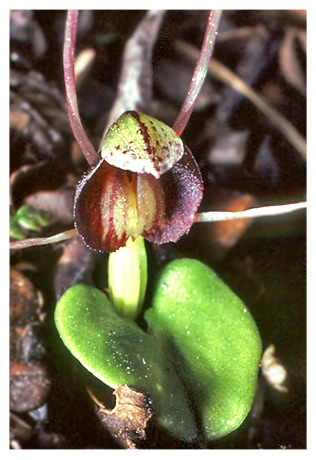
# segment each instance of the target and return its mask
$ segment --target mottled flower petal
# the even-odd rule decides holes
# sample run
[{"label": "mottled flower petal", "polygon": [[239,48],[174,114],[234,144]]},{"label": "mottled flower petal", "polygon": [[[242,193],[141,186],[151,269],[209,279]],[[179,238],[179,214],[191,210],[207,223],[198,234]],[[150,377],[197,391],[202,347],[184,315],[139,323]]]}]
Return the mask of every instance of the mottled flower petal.
[{"label": "mottled flower petal", "polygon": [[183,142],[173,129],[154,118],[139,112],[129,111],[122,114],[114,124],[109,129],[102,144],[101,156],[110,164],[119,168],[143,174],[151,174],[157,178],[171,168],[182,156],[184,152]]}]

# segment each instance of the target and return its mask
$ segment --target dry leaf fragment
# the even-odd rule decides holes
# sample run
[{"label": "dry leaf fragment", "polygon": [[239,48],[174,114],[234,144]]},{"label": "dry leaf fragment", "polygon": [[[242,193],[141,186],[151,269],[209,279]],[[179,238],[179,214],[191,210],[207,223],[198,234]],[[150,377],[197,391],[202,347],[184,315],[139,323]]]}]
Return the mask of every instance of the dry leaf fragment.
[{"label": "dry leaf fragment", "polygon": [[306,51],[306,32],[296,28],[290,27],[286,34],[280,49],[280,66],[284,76],[288,83],[296,88],[302,95],[306,96],[306,70],[305,65],[302,61]]},{"label": "dry leaf fragment", "polygon": [[13,327],[19,326],[24,327],[30,322],[38,319],[38,314],[42,305],[42,301],[39,293],[29,279],[17,270],[13,268],[10,268],[10,326]]},{"label": "dry leaf fragment", "polygon": [[44,177],[47,182],[46,173],[48,167],[46,161],[42,160],[34,164],[26,164],[22,166],[17,169],[10,175],[10,179],[9,183],[10,187],[10,204],[16,209],[22,205],[25,196],[37,191],[43,185]]},{"label": "dry leaf fragment", "polygon": [[[242,165],[244,161],[247,154],[247,150],[246,146],[249,136],[250,132],[248,130],[240,131],[230,131],[226,130],[221,134],[217,134],[214,144],[208,154],[208,160],[211,165],[218,166],[238,166]],[[213,127],[209,125],[207,129],[212,128]]]},{"label": "dry leaf fragment", "polygon": [[[222,247],[229,248],[233,246],[240,239],[247,229],[251,222],[251,219],[235,219],[237,220],[225,221],[220,221],[213,224],[212,231],[213,236],[218,244]],[[229,201],[223,208],[224,211],[240,211],[248,209],[255,206],[256,202],[255,198],[251,195],[247,194],[244,194],[236,197],[232,197]]]},{"label": "dry leaf fragment", "polygon": [[54,216],[55,220],[65,225],[73,225],[73,211],[74,189],[59,189],[57,190],[43,190],[33,193],[25,198],[24,203],[39,211],[45,211]]},{"label": "dry leaf fragment", "polygon": [[63,244],[63,253],[58,262],[55,273],[54,281],[55,295],[58,300],[68,288],[79,283],[92,284],[92,271],[94,267],[95,260],[94,253],[87,248],[79,238],[73,238]]},{"label": "dry leaf fragment", "polygon": [[[208,74],[220,80],[242,94],[256,106],[262,113],[266,115],[271,123],[277,127],[277,128],[300,154],[305,160],[306,156],[306,140],[301,135],[293,124],[288,121],[282,114],[277,111],[269,104],[256,92],[250,87],[246,83],[227,67],[213,58],[209,63]],[[178,40],[176,43],[176,50],[182,55],[186,56],[190,59],[197,59],[199,54],[198,50],[194,47],[185,42]]]},{"label": "dry leaf fragment", "polygon": [[275,356],[275,346],[272,344],[264,351],[261,362],[262,370],[263,375],[269,384],[275,389],[282,392],[288,392],[288,388],[283,385],[283,384],[287,377],[287,372],[285,368]]},{"label": "dry leaf fragment", "polygon": [[[155,82],[164,96],[169,100],[178,105],[181,106],[185,95],[190,84],[192,73],[191,65],[181,60],[167,59],[158,64],[155,69]],[[203,110],[209,105],[219,102],[219,96],[213,87],[210,80],[205,80],[196,101],[194,108],[195,112]],[[170,124],[172,125],[173,121]]]},{"label": "dry leaf fragment", "polygon": [[50,380],[46,369],[41,364],[29,364],[18,362],[10,362],[10,409],[16,412],[26,412],[32,410],[41,406],[47,399],[50,387]]},{"label": "dry leaf fragment", "polygon": [[10,413],[10,449],[21,449],[21,442],[30,439],[32,435],[32,426],[15,413]]},{"label": "dry leaf fragment", "polygon": [[[165,12],[162,10],[151,10],[147,12],[126,44],[124,51],[122,63],[122,68],[115,102],[108,117],[107,125],[104,130],[103,139],[108,129],[117,118],[123,113],[128,110],[132,110],[141,111],[150,114],[152,101],[152,59],[153,49]],[[102,139],[100,145],[104,144]]]},{"label": "dry leaf fragment", "polygon": [[149,397],[140,392],[138,392],[127,385],[119,385],[117,389],[113,392],[116,398],[116,402],[115,406],[111,411],[102,406],[98,410],[98,415],[102,421],[102,422],[115,438],[117,438],[121,444],[131,449],[136,448],[137,443],[146,439],[146,429],[147,423],[154,413]]},{"label": "dry leaf fragment", "polygon": [[76,85],[78,89],[82,84],[89,72],[94,61],[96,56],[96,52],[93,48],[88,48],[84,50],[76,57],[75,68],[75,75]]}]

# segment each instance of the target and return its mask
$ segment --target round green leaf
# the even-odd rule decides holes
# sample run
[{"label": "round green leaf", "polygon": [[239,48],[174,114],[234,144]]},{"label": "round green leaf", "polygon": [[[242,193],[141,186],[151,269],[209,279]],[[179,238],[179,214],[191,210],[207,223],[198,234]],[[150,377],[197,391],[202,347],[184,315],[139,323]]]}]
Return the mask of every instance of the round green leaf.
[{"label": "round green leaf", "polygon": [[206,439],[214,439],[225,435],[239,427],[249,412],[255,392],[261,349],[261,341],[255,324],[249,312],[239,298],[205,265],[195,260],[183,259],[174,261],[167,265],[160,275],[154,292],[153,307],[146,312],[145,317],[153,333],[161,340],[169,354],[173,358],[183,382],[189,387],[202,422]]},{"label": "round green leaf", "polygon": [[110,387],[115,388],[122,383],[150,395],[158,423],[172,435],[178,438],[190,441],[196,438],[197,434],[195,420],[188,401],[185,388],[176,373],[172,365],[165,356],[157,339],[149,335],[142,330],[131,320],[119,317],[109,300],[102,292],[95,288],[82,285],[76,285],[67,290],[57,303],[55,314],[55,320],[60,336],[73,355],[78,359],[85,368]]}]

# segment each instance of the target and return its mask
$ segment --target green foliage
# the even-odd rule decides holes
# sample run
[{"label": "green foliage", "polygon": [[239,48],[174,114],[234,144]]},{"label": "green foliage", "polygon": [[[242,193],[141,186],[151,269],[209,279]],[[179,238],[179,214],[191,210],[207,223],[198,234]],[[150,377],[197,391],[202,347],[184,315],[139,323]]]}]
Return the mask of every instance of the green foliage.
[{"label": "green foliage", "polygon": [[238,428],[249,412],[255,392],[258,368],[261,352],[261,341],[255,324],[250,314],[238,297],[205,265],[193,259],[182,259],[169,263],[160,274],[155,287],[152,307],[144,314],[151,333],[146,333],[132,321],[119,316],[106,296],[96,288],[80,285],[70,288],[58,302],[55,314],[56,324],[61,337],[74,356],[92,373],[110,387],[115,388],[120,384],[126,384],[151,396],[159,425],[168,430],[171,435],[189,441],[195,439],[198,434],[191,405],[193,400],[206,439],[211,440],[225,435]]},{"label": "green foliage", "polygon": [[29,231],[38,232],[44,227],[50,225],[53,221],[53,217],[48,213],[44,211],[37,210],[28,205],[24,205],[19,208],[14,216],[10,216],[10,237],[14,239],[22,239],[26,236]]},{"label": "green foliage", "polygon": [[60,335],[65,344],[86,369],[110,387],[115,388],[120,384],[126,384],[131,387],[149,394],[153,402],[153,406],[157,414],[158,423],[176,437],[192,441],[197,435],[194,418],[191,412],[187,398],[185,388],[176,373],[172,365],[165,356],[158,341],[152,336],[146,333],[133,321],[119,316],[106,296],[96,288],[82,285],[76,285],[67,290],[58,302],[55,312],[56,325]]},{"label": "green foliage", "polygon": [[153,297],[153,307],[147,311],[145,317],[153,334],[160,339],[176,364],[177,371],[184,382],[190,388],[201,419],[207,439],[214,439],[225,435],[239,427],[249,412],[256,389],[257,375],[261,353],[261,340],[255,324],[249,312],[241,301],[206,265],[191,259],[182,259],[169,263],[159,277]]}]

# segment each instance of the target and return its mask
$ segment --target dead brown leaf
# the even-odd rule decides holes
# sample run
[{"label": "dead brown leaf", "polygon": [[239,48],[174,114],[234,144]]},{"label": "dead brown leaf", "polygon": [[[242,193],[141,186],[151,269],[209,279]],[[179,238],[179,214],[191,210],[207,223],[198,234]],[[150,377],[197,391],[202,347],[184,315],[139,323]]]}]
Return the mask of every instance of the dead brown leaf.
[{"label": "dead brown leaf", "polygon": [[[247,229],[250,223],[251,223],[251,219],[236,219],[229,221],[223,221],[215,222],[212,227],[212,234],[217,243],[221,246],[225,248],[229,248],[233,246],[240,239]],[[222,210],[234,212],[235,211],[242,211],[250,208],[255,206],[256,201],[254,197],[247,194],[245,194],[240,196],[232,198],[230,200]]]},{"label": "dead brown leaf", "polygon": [[10,268],[10,360],[13,362],[28,362],[31,360],[41,360],[45,352],[40,334],[41,322],[46,318],[42,311],[43,303],[43,297],[41,292],[36,289],[28,278],[14,268]]},{"label": "dead brown leaf", "polygon": [[150,114],[152,101],[152,54],[154,46],[164,14],[164,10],[153,10],[147,12],[142,20],[126,44],[123,57],[122,68],[117,93],[117,97],[109,115],[107,124],[104,131],[103,137],[112,123],[124,112],[132,109],[138,111],[142,111]]},{"label": "dead brown leaf", "polygon": [[10,317],[11,327],[16,326],[25,326],[30,321],[34,320],[37,316],[38,311],[42,305],[42,298],[31,282],[17,270],[11,267],[10,272]]},{"label": "dead brown leaf", "polygon": [[73,225],[73,211],[74,189],[59,189],[52,191],[39,191],[30,195],[24,199],[24,204],[30,205],[33,208],[38,210],[47,212],[53,216],[55,220],[66,225]]},{"label": "dead brown leaf", "polygon": [[10,447],[13,449],[21,449],[20,441],[29,440],[32,435],[32,426],[26,422],[19,416],[13,413],[10,413]]},{"label": "dead brown leaf", "polygon": [[[213,58],[208,65],[208,73],[217,79],[228,85],[245,96],[249,100],[264,114],[268,117],[269,121],[277,128],[300,154],[306,160],[306,141],[294,125],[287,120],[282,114],[277,111],[255,91],[238,76],[227,67],[220,62]],[[195,47],[179,39],[176,43],[176,50],[182,55],[195,61],[198,58],[199,52]]]},{"label": "dead brown leaf", "polygon": [[64,292],[71,286],[80,282],[83,282],[87,284],[92,284],[92,272],[95,261],[95,253],[85,246],[81,239],[77,238],[73,238],[63,244],[63,253],[58,262],[55,273],[54,283],[56,298],[59,299]]},{"label": "dead brown leaf", "polygon": [[96,51],[94,49],[90,48],[86,48],[77,56],[75,64],[75,77],[77,89],[80,87],[87,76],[95,59],[96,55]]},{"label": "dead brown leaf", "polygon": [[30,364],[15,362],[10,362],[10,409],[16,412],[24,412],[29,411],[41,406],[46,401],[50,386],[50,381],[47,372],[43,366],[39,364]]},{"label": "dead brown leaf", "polygon": [[306,69],[302,57],[300,60],[300,55],[306,59],[306,32],[294,27],[290,27],[287,32],[280,48],[280,66],[283,74],[288,83],[297,89],[302,95],[306,96]]},{"label": "dead brown leaf", "polygon": [[[10,203],[13,207],[17,209],[23,202],[25,196],[29,194],[37,191],[41,185],[41,180],[37,180],[40,178],[44,179],[47,166],[47,162],[45,160],[37,162],[36,164],[27,164],[20,167],[13,172],[10,176]],[[21,194],[21,190],[23,191]]]},{"label": "dead brown leaf", "polygon": [[148,397],[142,393],[135,390],[126,385],[119,385],[117,389],[113,392],[116,398],[116,402],[115,406],[111,411],[102,406],[98,410],[98,415],[102,421],[102,422],[115,438],[117,438],[122,445],[130,449],[135,449],[138,443],[146,439],[146,429],[147,423],[154,413]]}]

